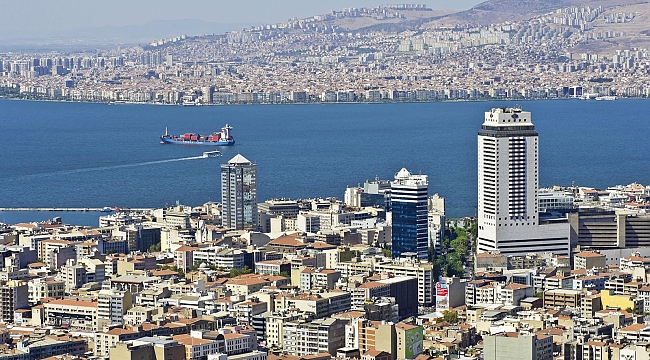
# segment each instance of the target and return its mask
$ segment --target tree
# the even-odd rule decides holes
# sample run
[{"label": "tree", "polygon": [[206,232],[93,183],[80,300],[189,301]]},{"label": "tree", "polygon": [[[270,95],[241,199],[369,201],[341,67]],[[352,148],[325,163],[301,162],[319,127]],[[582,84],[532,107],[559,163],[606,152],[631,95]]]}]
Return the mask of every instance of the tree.
[{"label": "tree", "polygon": [[473,239],[476,239],[478,236],[478,221],[473,221],[469,228],[470,235],[471,235]]},{"label": "tree", "polygon": [[160,266],[159,264],[161,270],[169,270],[177,272],[179,278],[185,278],[185,271],[181,268],[180,268],[175,265],[172,266],[168,265],[164,265]]},{"label": "tree", "polygon": [[161,242],[154,244],[149,247],[149,252],[160,252],[161,250]]},{"label": "tree", "polygon": [[233,278],[238,276],[252,273],[252,270],[247,266],[245,266],[241,269],[236,269],[234,268],[230,270],[230,277]]},{"label": "tree", "polygon": [[454,324],[458,323],[458,315],[456,311],[450,311],[448,310],[443,312],[443,317],[435,319],[437,323],[443,322],[446,322],[450,324]]}]

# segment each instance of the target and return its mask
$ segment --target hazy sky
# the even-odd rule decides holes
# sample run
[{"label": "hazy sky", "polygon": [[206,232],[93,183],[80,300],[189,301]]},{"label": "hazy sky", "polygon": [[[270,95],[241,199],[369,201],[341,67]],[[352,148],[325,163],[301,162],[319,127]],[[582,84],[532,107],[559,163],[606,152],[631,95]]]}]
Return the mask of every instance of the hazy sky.
[{"label": "hazy sky", "polygon": [[[0,0],[0,32],[6,36],[16,36],[22,33],[46,33],[88,27],[139,25],[155,20],[197,19],[210,22],[223,23],[240,23],[251,24],[280,22],[292,17],[302,18],[348,7],[364,7],[401,2],[393,0],[386,2],[367,0],[328,0],[324,1],[302,0],[196,0],[189,1],[169,0],[24,0],[16,1]],[[467,9],[483,0],[429,0],[427,1],[411,1],[415,3],[424,3],[434,9]]]}]

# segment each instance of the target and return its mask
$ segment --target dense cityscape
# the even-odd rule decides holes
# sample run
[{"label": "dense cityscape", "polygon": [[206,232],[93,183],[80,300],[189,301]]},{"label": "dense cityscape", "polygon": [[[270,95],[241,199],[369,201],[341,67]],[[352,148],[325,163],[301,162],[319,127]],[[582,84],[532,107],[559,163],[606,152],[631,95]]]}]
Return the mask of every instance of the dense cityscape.
[{"label": "dense cityscape", "polygon": [[[0,53],[0,93],[6,97],[79,101],[184,104],[343,102],[473,100],[486,99],[519,99],[629,97],[647,97],[650,93],[650,60],[647,48],[623,45],[611,46],[614,42],[631,36],[619,27],[643,20],[639,12],[622,12],[618,6],[604,7],[576,6],[558,9],[520,21],[509,21],[480,25],[442,25],[432,22],[438,14],[422,5],[403,5],[370,8],[350,8],[304,19],[293,19],[288,22],[252,27],[217,35],[181,36],[160,40],[141,46],[74,53]],[[645,43],[624,41],[619,44]]]},{"label": "dense cityscape", "polygon": [[[178,165],[172,175],[182,187],[197,172],[210,172],[210,181],[221,189],[221,199],[196,206],[179,203],[159,208],[19,208],[3,203],[0,212],[96,211],[97,225],[83,226],[57,216],[47,221],[0,223],[0,360],[453,360],[650,360],[650,183],[611,184],[606,188],[540,185],[540,147],[545,144],[529,108],[485,104],[473,129],[472,167],[479,176],[464,180],[478,191],[473,213],[458,219],[447,215],[448,199],[421,170],[398,166],[392,178],[377,178],[346,187],[330,198],[258,198],[264,167],[245,154],[252,149],[235,143],[229,124],[213,134],[160,135],[161,147],[207,149],[201,156],[109,164],[93,158],[89,167],[66,171],[54,149],[46,158],[64,170],[44,175],[57,195],[59,180],[88,176],[91,171],[109,171],[203,158],[221,162],[214,167]],[[0,53],[0,97],[11,99],[197,105],[253,103],[296,103],[578,98],[590,101],[650,96],[650,54],[643,47],[612,48],[613,39],[628,38],[626,26],[647,20],[640,5],[603,5],[599,3],[532,12],[512,20],[448,25],[448,15],[421,4],[398,4],[368,8],[354,8],[226,33],[161,39],[146,45],[73,53]],[[83,144],[66,130],[64,142],[81,150],[98,140],[80,128],[79,133],[93,141]],[[40,105],[171,110],[175,108],[35,103]],[[137,182],[133,171],[118,182],[137,191],[152,184]],[[30,177],[8,179],[28,188]],[[397,125],[388,136],[409,136]],[[277,165],[295,177],[293,163]],[[489,1],[470,10],[482,11],[496,2]],[[239,153],[222,158],[225,146]],[[620,161],[643,161],[623,153]],[[286,139],[272,139],[271,146],[283,146]],[[111,135],[125,136],[118,125]],[[620,146],[620,152],[643,148]],[[286,109],[331,106],[274,107]],[[153,170],[144,178],[163,175]],[[626,104],[630,100],[595,104]],[[299,144],[293,152],[309,151]],[[93,193],[99,184],[87,184]],[[637,171],[626,176],[645,176]]]},{"label": "dense cityscape", "polygon": [[650,288],[647,277],[650,266],[650,187],[635,183],[600,189],[572,186],[537,189],[537,134],[529,113],[520,108],[495,108],[486,112],[478,138],[478,217],[446,219],[444,196],[429,194],[428,176],[399,169],[393,179],[367,181],[361,186],[342,189],[343,199],[275,199],[257,202],[257,165],[239,154],[221,165],[222,200],[195,207],[179,205],[166,208],[131,210],[105,208],[97,227],[68,225],[56,218],[46,222],[4,224],[0,230],[2,267],[0,293],[4,339],[0,359],[310,359],[625,359],[646,357],[649,332],[644,315],[650,312]]}]

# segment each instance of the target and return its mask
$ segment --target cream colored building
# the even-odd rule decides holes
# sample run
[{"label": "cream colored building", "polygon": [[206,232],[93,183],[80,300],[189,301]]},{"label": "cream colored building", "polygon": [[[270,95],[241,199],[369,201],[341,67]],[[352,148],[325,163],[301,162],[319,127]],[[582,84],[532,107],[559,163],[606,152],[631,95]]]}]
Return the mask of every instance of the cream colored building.
[{"label": "cream colored building", "polygon": [[65,282],[60,280],[48,279],[42,278],[38,278],[28,282],[29,296],[29,304],[34,305],[41,301],[42,299],[47,298],[54,298],[63,297],[65,294]]}]

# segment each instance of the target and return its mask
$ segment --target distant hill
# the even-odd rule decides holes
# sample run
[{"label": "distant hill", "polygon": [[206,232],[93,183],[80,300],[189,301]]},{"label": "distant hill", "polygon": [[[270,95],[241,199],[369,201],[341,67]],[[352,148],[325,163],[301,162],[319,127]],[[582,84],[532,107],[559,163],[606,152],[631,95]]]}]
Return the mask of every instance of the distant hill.
[{"label": "distant hill", "polygon": [[524,20],[561,8],[572,6],[587,6],[594,7],[601,6],[608,7],[620,5],[629,5],[643,3],[647,3],[647,0],[488,0],[477,5],[467,10],[444,16],[429,23],[427,27],[432,27],[441,25],[460,24],[469,24],[486,25],[508,21],[519,21]]},{"label": "distant hill", "polygon": [[65,33],[63,36],[78,37],[82,34],[84,38],[91,39],[136,42],[149,41],[177,36],[184,34],[190,35],[213,34],[218,34],[234,30],[240,30],[245,26],[250,26],[251,24],[230,23],[226,24],[202,21],[197,19],[182,19],[180,20],[155,20],[142,25],[124,26],[122,27],[110,26],[76,29]]},{"label": "distant hill", "polygon": [[119,44],[145,44],[155,40],[173,37],[185,34],[189,35],[220,34],[229,31],[240,30],[244,27],[260,24],[226,23],[207,22],[195,19],[182,19],[180,20],[155,20],[142,25],[122,26],[110,26],[79,28],[43,34],[26,32],[23,36],[4,37],[0,33],[0,47],[10,49],[15,45],[16,49],[28,49],[30,45],[36,50],[43,50],[59,48],[72,48],[76,49],[93,48],[101,44],[108,47]]}]

